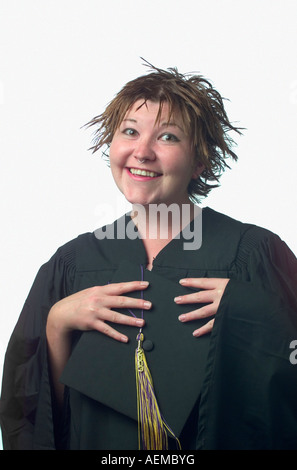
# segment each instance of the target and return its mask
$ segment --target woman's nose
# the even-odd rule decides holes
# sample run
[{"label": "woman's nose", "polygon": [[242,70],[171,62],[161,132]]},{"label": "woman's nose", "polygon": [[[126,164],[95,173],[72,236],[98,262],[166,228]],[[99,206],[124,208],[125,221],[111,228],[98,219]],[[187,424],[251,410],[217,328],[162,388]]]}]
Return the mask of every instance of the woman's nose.
[{"label": "woman's nose", "polygon": [[156,157],[155,150],[154,152],[153,144],[150,139],[143,139],[140,141],[138,141],[138,143],[134,150],[134,157],[138,160],[154,160]]}]

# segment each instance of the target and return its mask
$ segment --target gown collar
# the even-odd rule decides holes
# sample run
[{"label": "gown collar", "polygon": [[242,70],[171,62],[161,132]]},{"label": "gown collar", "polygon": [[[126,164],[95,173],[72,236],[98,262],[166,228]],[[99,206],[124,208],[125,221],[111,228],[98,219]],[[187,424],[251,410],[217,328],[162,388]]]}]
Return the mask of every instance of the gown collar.
[{"label": "gown collar", "polygon": [[[206,206],[201,212],[201,221],[202,229],[201,246],[197,249],[184,249],[184,243],[188,241],[181,232],[164,247],[156,256],[153,263],[153,267],[180,268],[188,270],[200,270],[229,271],[236,259],[238,246],[243,233],[246,229],[245,225],[213,210]],[[126,213],[113,223],[94,231],[96,247],[99,255],[98,262],[94,259],[94,251],[92,256],[91,264],[103,269],[117,268],[122,260],[124,259],[140,264],[147,265],[147,257],[145,247],[134,223],[131,219],[130,213]],[[188,227],[190,231],[201,229],[193,220]],[[104,237],[104,233],[114,236]]]}]

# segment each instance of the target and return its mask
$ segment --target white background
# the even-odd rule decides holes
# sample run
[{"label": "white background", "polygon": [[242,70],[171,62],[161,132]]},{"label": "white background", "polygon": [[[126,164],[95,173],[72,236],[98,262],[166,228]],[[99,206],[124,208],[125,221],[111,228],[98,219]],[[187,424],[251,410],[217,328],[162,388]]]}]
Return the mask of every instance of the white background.
[{"label": "white background", "polygon": [[297,55],[296,0],[107,0],[0,0],[0,113],[1,197],[0,362],[1,372],[6,345],[38,268],[64,243],[81,233],[93,230],[129,209],[113,184],[109,170],[98,153],[93,156],[88,151],[92,134],[80,127],[100,112],[125,82],[145,72],[140,55],[161,69],[176,66],[182,72],[198,71],[208,78],[223,95],[231,100],[225,104],[230,120],[247,129],[243,137],[237,138],[239,161],[222,179],[222,187],[216,190],[202,203],[235,218],[260,225],[279,234],[297,254],[296,224],[297,94]]}]

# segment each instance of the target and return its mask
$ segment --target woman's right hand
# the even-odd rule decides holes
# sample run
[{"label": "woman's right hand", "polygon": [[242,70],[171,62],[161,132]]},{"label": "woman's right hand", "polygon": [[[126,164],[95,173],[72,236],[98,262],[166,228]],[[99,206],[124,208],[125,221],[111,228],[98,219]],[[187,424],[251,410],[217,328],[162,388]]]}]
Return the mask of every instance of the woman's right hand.
[{"label": "woman's right hand", "polygon": [[96,330],[119,341],[127,342],[128,338],[109,325],[106,321],[113,323],[140,327],[144,325],[144,320],[140,318],[136,318],[131,315],[122,314],[116,311],[118,309],[128,308],[129,309],[143,309],[147,310],[151,308],[151,303],[142,299],[137,299],[122,295],[134,291],[145,290],[149,283],[145,281],[133,281],[131,282],[113,283],[106,285],[93,287],[80,291],[61,300],[52,307],[49,313],[47,327],[55,330],[62,335],[66,335],[74,330]]},{"label": "woman's right hand", "polygon": [[51,309],[48,316],[46,328],[46,333],[51,374],[53,384],[58,405],[63,407],[64,386],[59,379],[71,353],[71,334],[73,330],[79,330],[83,331],[92,330],[96,330],[119,341],[128,342],[128,337],[122,334],[112,327],[106,321],[113,323],[134,326],[139,328],[145,324],[143,319],[119,313],[116,309],[126,308],[131,309],[150,309],[151,303],[141,299],[136,299],[122,295],[134,291],[145,290],[149,283],[140,281],[131,281],[133,282],[116,283],[88,288],[67,297],[56,303]]}]

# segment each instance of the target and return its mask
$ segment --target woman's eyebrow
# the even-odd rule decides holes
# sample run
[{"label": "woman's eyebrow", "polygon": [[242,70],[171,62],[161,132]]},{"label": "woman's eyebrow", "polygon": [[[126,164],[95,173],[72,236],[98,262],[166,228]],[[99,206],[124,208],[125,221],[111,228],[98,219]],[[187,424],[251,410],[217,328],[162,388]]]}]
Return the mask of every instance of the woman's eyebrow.
[{"label": "woman's eyebrow", "polygon": [[122,122],[130,121],[131,122],[137,123],[138,122],[134,119],[130,118],[125,118],[125,120],[124,118]]},{"label": "woman's eyebrow", "polygon": [[[181,126],[174,122],[173,121],[171,122],[163,121],[160,126],[163,127],[175,127],[179,128],[182,132],[184,132],[183,128]],[[137,120],[132,118],[126,118],[121,122],[130,122],[137,123]]]},{"label": "woman's eyebrow", "polygon": [[164,122],[160,125],[163,127],[177,127],[182,131],[183,131],[182,127],[176,123],[174,122]]}]

